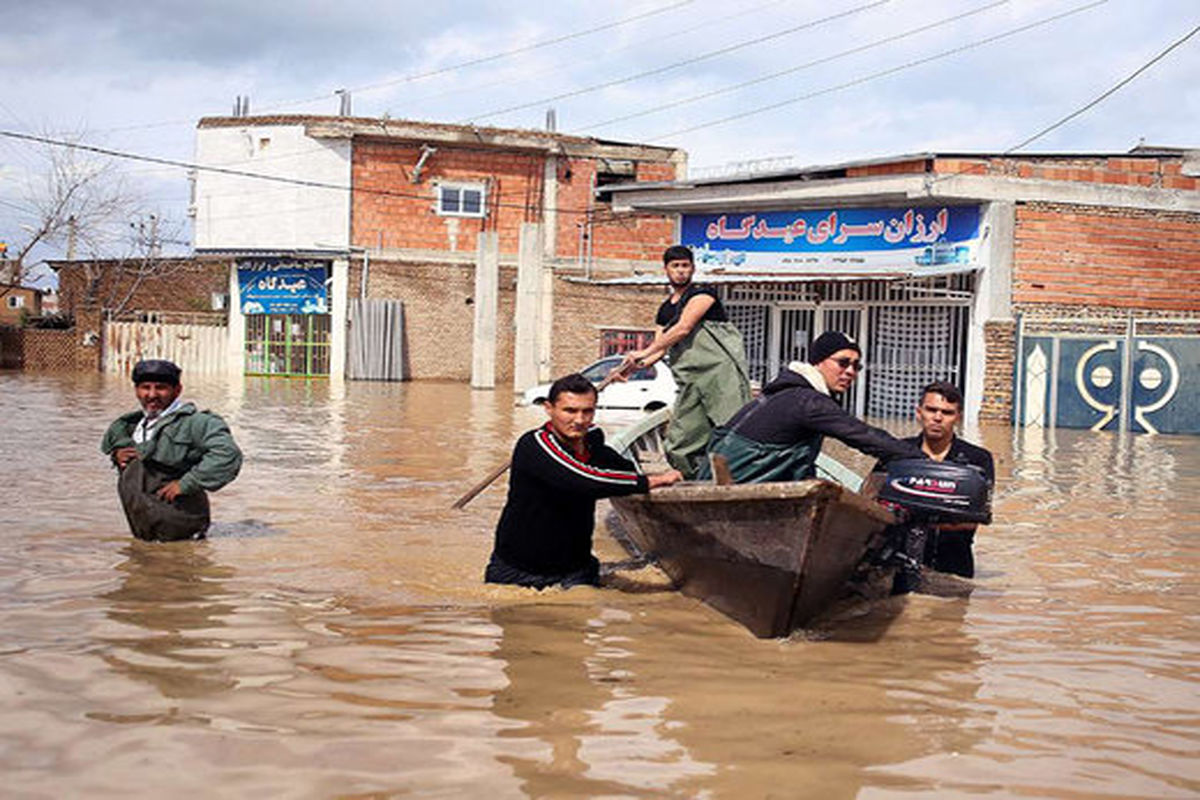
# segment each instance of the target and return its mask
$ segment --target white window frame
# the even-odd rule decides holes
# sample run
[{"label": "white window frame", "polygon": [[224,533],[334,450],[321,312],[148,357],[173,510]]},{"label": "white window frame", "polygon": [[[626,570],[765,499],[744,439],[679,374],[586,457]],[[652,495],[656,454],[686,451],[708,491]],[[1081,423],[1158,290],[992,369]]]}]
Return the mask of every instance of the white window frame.
[{"label": "white window frame", "polygon": [[9,309],[18,309],[24,307],[24,301],[25,299],[22,295],[10,294],[6,299],[6,304]]},{"label": "white window frame", "polygon": [[[486,183],[464,182],[440,182],[436,187],[435,211],[440,216],[479,218],[485,217],[487,212],[487,187]],[[462,200],[464,192],[477,192],[479,196],[478,211],[470,212],[462,210]],[[447,209],[445,203],[447,192],[457,192],[458,210]]]}]

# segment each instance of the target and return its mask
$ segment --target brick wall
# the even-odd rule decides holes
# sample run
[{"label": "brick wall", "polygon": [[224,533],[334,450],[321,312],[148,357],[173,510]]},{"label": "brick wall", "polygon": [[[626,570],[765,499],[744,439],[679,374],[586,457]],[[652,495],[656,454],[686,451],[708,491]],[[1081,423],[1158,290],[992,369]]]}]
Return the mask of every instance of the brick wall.
[{"label": "brick wall", "polygon": [[1023,178],[1187,190],[1200,190],[1200,179],[1182,175],[1182,156],[1138,156],[1130,155],[1110,157],[1104,156],[1024,159],[1019,157],[967,158],[939,158],[934,160],[934,171],[940,174],[963,173],[973,175],[991,175]]},{"label": "brick wall", "polygon": [[1087,208],[1067,205],[1031,204],[1017,207],[1014,255],[1013,300],[1016,304],[1047,304],[1186,311],[1200,308],[1200,215],[1194,214]]},{"label": "brick wall", "polygon": [[603,286],[574,283],[560,280],[555,283],[555,313],[553,323],[552,372],[557,376],[576,370],[599,358],[600,350],[601,328],[653,329],[656,310],[665,297],[666,286],[645,287]]},{"label": "brick wall", "polygon": [[[405,346],[408,362],[408,376],[414,379],[469,380],[471,373],[474,317],[474,269],[473,265],[453,265],[371,260],[371,296],[403,300],[405,309]],[[663,297],[663,287],[602,287],[559,280],[554,281],[554,317],[552,321],[551,373],[556,376],[578,369],[599,358],[601,328],[653,328],[654,314]],[[516,267],[500,267],[496,357],[496,384],[505,385],[512,381],[515,332]]]},{"label": "brick wall", "polygon": [[24,359],[23,368],[28,371],[97,371],[99,367],[99,344],[84,345],[78,328],[65,330],[27,328],[22,331]]},{"label": "brick wall", "polygon": [[983,395],[981,399],[980,418],[1007,422],[1011,420],[1013,403],[1013,385],[1015,362],[1015,339],[1016,323],[1012,321],[991,321],[984,324],[985,360]]},{"label": "brick wall", "polygon": [[[543,180],[547,155],[542,153],[464,148],[442,144],[423,164],[419,183],[412,183],[413,170],[421,157],[420,145],[356,139],[352,159],[352,180],[362,191],[353,193],[352,244],[377,250],[412,249],[475,253],[479,232],[492,229],[499,233],[501,254],[514,255],[518,252],[520,225],[524,222],[544,222]],[[561,158],[557,170],[556,258],[579,258],[581,226],[592,216],[592,255],[596,258],[655,260],[671,242],[675,224],[665,216],[625,215],[615,219],[608,206],[591,200],[593,181],[600,166],[594,158]],[[487,218],[448,217],[435,214],[437,181],[488,183]],[[663,162],[637,162],[633,179],[640,181],[668,180],[674,177],[674,164]]]},{"label": "brick wall", "polygon": [[[408,378],[469,380],[471,376],[474,315],[474,265],[455,265],[371,260],[370,295],[375,298],[399,299],[404,302],[405,322],[405,348]],[[516,269],[501,266],[499,279],[496,359],[496,382],[502,384],[512,379]]]},{"label": "brick wall", "polygon": [[148,275],[138,275],[144,265],[139,261],[55,262],[59,276],[60,308],[63,313],[77,315],[86,308],[95,307],[111,309],[124,303],[124,312],[157,311],[198,312],[211,310],[213,293],[227,294],[231,259],[193,258],[165,260],[155,265]]},{"label": "brick wall", "polygon": [[1123,156],[1042,157],[1030,158],[997,156],[984,158],[958,157],[943,157],[930,160],[920,159],[846,168],[845,177],[859,177],[901,174],[918,174],[930,171],[943,175],[954,174],[1013,177],[1042,180],[1065,181],[1188,190],[1200,190],[1200,178],[1182,175],[1182,155],[1155,156],[1127,154]]}]

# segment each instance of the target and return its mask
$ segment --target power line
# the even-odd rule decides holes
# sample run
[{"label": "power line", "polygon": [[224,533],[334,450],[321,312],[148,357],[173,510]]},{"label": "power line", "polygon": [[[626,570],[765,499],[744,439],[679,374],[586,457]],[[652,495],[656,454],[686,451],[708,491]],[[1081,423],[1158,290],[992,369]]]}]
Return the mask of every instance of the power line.
[{"label": "power line", "polygon": [[[428,196],[388,189],[360,187],[306,179],[271,175],[226,167],[222,167],[140,154],[74,142],[65,141],[13,131],[0,130],[0,137],[9,138],[51,146],[77,150],[120,159],[149,163],[182,169],[199,171],[260,180],[276,183],[346,192],[387,196],[428,201]],[[553,210],[565,213],[586,214],[590,209],[558,206],[543,208],[547,211]],[[496,202],[497,207],[525,209],[529,207],[528,203],[512,203]]]},{"label": "power line", "polygon": [[[1036,141],[1099,104],[1130,83],[1188,40],[1200,32],[1199,24],[1182,37],[1171,44],[1122,80],[1083,106],[1029,137],[1001,152],[1002,156],[1010,155]],[[927,193],[932,186],[947,180],[969,174],[981,168],[986,172],[987,164],[969,166],[951,174],[935,177],[929,177],[926,182]]]},{"label": "power line", "polygon": [[[554,37],[517,48],[464,61],[444,67],[389,80],[346,89],[351,93],[372,91],[401,84],[410,83],[466,68],[489,63],[513,56],[558,44],[578,38],[625,25],[690,4],[693,0],[681,0],[677,2],[591,28]],[[327,99],[328,95],[319,97],[273,104],[267,108],[279,108]]]},{"label": "power line", "polygon": [[800,96],[758,107],[743,112],[652,137],[647,141],[658,141],[740,120],[800,102],[833,93],[891,75],[1013,36],[1104,4],[1108,0],[1095,1],[1007,31],[926,57]]},{"label": "power line", "polygon": [[1023,148],[1053,131],[1099,104],[1131,82],[1188,40],[1200,32],[1199,24],[1129,75],[1088,103],[1078,109],[1005,151],[1003,153],[1008,154]]},{"label": "power line", "polygon": [[1011,0],[997,0],[991,3],[966,12],[949,17],[859,46],[783,70],[758,77],[750,80],[664,104],[657,105],[653,108],[590,124],[574,129],[580,131],[587,131],[654,114],[752,86],[792,74],[851,55],[859,53],[964,19],[1008,3]]},{"label": "power line", "polygon": [[[564,68],[557,63],[547,69],[524,74],[517,80],[506,78],[485,83],[472,82],[471,85],[415,97],[406,97],[405,102],[412,104],[419,104],[426,101],[443,99],[452,96],[475,92],[485,91],[497,86],[511,87],[516,84],[528,83],[547,75],[560,75]],[[695,25],[673,29],[666,33],[656,35],[651,39],[638,40],[615,48],[607,48],[602,56],[609,60],[616,54],[645,47],[652,43],[658,49],[665,42],[682,37],[711,26],[728,24],[727,19],[723,18],[707,18]],[[750,16],[770,7],[794,1],[792,0],[769,0],[737,11],[737,16],[742,17]],[[579,60],[580,56],[572,52],[572,59]],[[595,57],[594,53],[582,58]]]},{"label": "power line", "polygon": [[549,102],[582,95],[652,76],[693,64],[768,41],[776,39],[807,29],[850,16],[886,4],[890,0],[875,0],[866,4],[777,32],[714,50],[683,60],[621,78],[548,97],[472,116],[464,122],[470,122],[495,116],[514,111],[543,105]]},{"label": "power line", "polygon": [[[496,61],[629,24],[691,4],[694,0],[680,0],[671,4],[627,17],[608,22],[594,27],[550,38],[510,50],[479,57],[422,73],[416,73],[398,78],[346,89],[351,93],[372,91],[390,86],[414,82],[466,68]],[[122,132],[193,123],[195,119],[179,119],[102,129],[102,132]],[[278,102],[264,105],[262,111],[271,111],[330,99],[330,93],[318,96]]]}]

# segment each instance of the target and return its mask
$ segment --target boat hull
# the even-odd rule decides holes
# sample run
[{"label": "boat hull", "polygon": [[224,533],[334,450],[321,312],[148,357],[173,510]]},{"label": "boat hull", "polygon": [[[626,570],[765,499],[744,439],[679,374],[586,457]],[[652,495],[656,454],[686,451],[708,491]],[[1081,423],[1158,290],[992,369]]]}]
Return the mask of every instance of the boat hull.
[{"label": "boat hull", "polygon": [[744,625],[758,637],[780,637],[811,622],[845,593],[847,582],[868,550],[880,542],[883,530],[893,519],[885,509],[842,486],[822,479],[798,482],[730,485],[683,484],[648,494],[614,498],[611,503],[633,545],[658,563],[683,593],[699,599]]}]

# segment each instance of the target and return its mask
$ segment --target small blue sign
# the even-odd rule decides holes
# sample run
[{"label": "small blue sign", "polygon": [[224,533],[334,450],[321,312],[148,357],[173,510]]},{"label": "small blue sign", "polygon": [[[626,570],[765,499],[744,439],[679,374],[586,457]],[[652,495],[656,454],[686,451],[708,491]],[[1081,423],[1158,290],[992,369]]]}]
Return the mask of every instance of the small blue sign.
[{"label": "small blue sign", "polygon": [[239,263],[238,276],[241,310],[243,314],[329,314],[326,281],[328,270],[327,265],[288,261],[258,260]]}]

